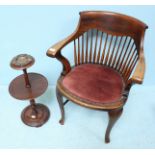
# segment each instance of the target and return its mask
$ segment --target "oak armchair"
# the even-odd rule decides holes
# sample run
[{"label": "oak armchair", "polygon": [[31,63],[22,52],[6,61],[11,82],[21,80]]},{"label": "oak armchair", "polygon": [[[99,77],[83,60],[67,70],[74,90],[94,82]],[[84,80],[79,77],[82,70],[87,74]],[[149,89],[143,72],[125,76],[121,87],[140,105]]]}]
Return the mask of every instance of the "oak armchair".
[{"label": "oak armchair", "polygon": [[[136,83],[141,84],[143,81],[145,69],[145,63],[143,47],[143,43],[145,31],[148,27],[146,24],[132,17],[125,15],[111,12],[101,11],[87,11],[83,12],[80,12],[80,19],[76,30],[69,36],[48,49],[47,54],[50,57],[58,59],[63,64],[63,69],[61,75],[57,81],[56,92],[61,112],[60,124],[64,124],[65,113],[64,112],[64,105],[69,101],[71,101],[82,106],[89,108],[107,111],[109,116],[109,121],[105,136],[105,141],[106,143],[110,142],[110,131],[115,123],[121,115],[123,110],[123,107],[127,100],[131,86]],[[66,46],[72,43],[74,48],[69,52],[74,52],[74,64],[71,68],[70,61],[61,54],[61,50]],[[66,101],[64,102],[62,97],[66,97]]]}]

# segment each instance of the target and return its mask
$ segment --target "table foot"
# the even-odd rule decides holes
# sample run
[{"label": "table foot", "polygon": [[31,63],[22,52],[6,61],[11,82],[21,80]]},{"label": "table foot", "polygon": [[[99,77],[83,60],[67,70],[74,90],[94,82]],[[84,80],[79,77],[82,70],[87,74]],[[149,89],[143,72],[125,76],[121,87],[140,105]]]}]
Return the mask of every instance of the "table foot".
[{"label": "table foot", "polygon": [[35,107],[35,112],[32,106],[30,105],[26,107],[23,111],[21,115],[22,121],[27,125],[33,127],[39,127],[43,125],[43,124],[47,122],[50,116],[50,114],[49,110],[45,105],[41,104],[36,104]]}]

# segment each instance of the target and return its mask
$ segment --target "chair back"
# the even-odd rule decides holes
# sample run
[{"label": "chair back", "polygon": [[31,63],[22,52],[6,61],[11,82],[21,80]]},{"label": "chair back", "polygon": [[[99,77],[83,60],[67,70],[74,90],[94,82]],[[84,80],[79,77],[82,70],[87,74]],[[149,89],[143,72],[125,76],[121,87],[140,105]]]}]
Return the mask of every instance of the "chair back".
[{"label": "chair back", "polygon": [[126,82],[131,75],[131,74],[134,69],[139,58],[141,49],[143,49],[143,41],[144,37],[145,29],[147,29],[147,25],[140,21],[132,17],[121,14],[111,12],[101,11],[87,11],[80,13],[80,18],[78,26],[76,30],[73,34],[72,40],[74,43],[74,60],[75,66],[80,64],[91,63],[105,65],[113,68],[119,72],[123,77]]}]

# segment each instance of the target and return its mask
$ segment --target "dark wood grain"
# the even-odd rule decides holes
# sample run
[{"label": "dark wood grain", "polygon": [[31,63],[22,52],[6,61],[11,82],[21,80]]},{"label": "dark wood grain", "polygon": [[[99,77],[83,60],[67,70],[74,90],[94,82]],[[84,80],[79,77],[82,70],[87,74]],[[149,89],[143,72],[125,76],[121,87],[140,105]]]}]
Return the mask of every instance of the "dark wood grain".
[{"label": "dark wood grain", "polygon": [[48,85],[48,81],[47,80],[43,75],[35,73],[27,73],[27,68],[33,65],[34,63],[34,58],[31,56],[26,54],[22,54],[13,58],[10,64],[12,68],[19,70],[23,70],[23,74],[17,77],[10,83],[9,90],[10,94],[15,98],[21,100],[30,100],[30,105],[26,107],[23,111],[21,115],[22,121],[27,125],[33,127],[39,127],[41,126],[48,121],[50,114],[49,110],[45,105],[41,104],[36,104],[34,98],[38,97],[43,94],[46,90]]},{"label": "dark wood grain", "polygon": [[[127,100],[129,93],[130,89],[134,83],[138,83],[139,84],[143,82],[145,70],[145,61],[143,48],[145,31],[148,27],[145,23],[135,18],[125,15],[117,13],[104,11],[85,11],[80,13],[80,17],[78,25],[75,31],[68,37],[52,46],[47,52],[47,55],[50,57],[56,58],[62,62],[63,68],[63,76],[60,76],[57,85],[57,94],[62,116],[61,122],[64,122],[64,112],[62,100],[62,96],[64,96],[69,100],[82,106],[90,108],[108,111],[109,115],[109,122],[106,133],[105,138],[105,142],[110,142],[110,132],[113,126],[117,120],[120,116],[124,105]],[[61,55],[61,50],[70,43],[74,42],[74,59],[75,65],[73,65],[73,68],[78,65],[90,63],[94,64],[99,64],[108,67],[112,68],[121,75],[125,83],[125,88],[122,94],[122,98],[119,102],[115,102],[102,105],[92,104],[83,100],[79,97],[71,95],[73,94],[65,89],[60,81],[71,71],[69,60]],[[82,38],[81,45],[79,38]],[[85,35],[86,39],[83,39]],[[78,49],[78,51],[75,50]]]},{"label": "dark wood grain", "polygon": [[36,73],[28,73],[28,77],[30,82],[31,87],[26,87],[25,85],[24,74],[19,76],[12,81],[10,85],[9,90],[10,94],[17,99],[22,100],[34,99],[35,98],[43,94],[47,88],[48,84],[47,81],[44,76],[41,75]]}]

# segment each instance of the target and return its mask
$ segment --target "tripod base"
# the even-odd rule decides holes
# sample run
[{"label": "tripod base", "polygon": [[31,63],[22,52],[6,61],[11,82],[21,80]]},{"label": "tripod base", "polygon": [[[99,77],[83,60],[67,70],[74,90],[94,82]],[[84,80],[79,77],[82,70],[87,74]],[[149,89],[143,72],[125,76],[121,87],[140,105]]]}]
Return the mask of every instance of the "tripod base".
[{"label": "tripod base", "polygon": [[50,114],[49,110],[45,105],[41,104],[36,104],[33,110],[33,107],[31,105],[25,108],[22,113],[21,116],[23,122],[27,125],[33,127],[39,127],[43,125],[43,124],[47,122],[50,116]]}]

